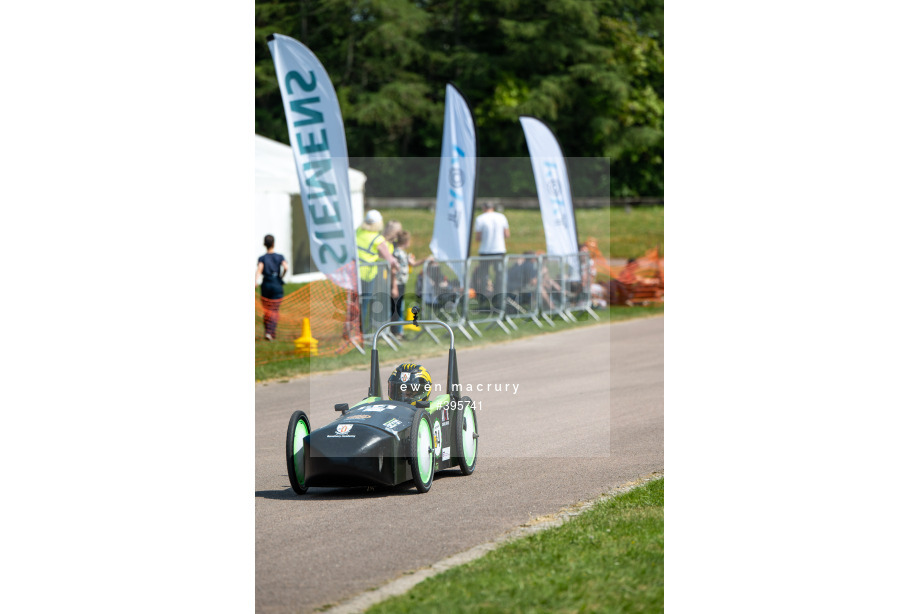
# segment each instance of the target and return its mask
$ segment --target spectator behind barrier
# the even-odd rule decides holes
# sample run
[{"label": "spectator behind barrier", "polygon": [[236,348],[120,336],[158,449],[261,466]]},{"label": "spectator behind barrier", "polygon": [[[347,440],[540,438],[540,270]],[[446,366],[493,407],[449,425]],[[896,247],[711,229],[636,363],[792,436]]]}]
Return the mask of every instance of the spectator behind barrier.
[{"label": "spectator behind barrier", "polygon": [[[370,329],[372,321],[371,314],[374,307],[374,298],[375,287],[378,283],[389,290],[388,294],[392,296],[395,291],[395,287],[392,282],[392,272],[396,270],[397,264],[383,234],[383,219],[380,212],[372,209],[367,212],[363,222],[356,232],[356,243],[359,259],[359,277],[361,281],[361,296],[362,310],[361,315],[362,329],[365,334],[374,333]],[[360,266],[375,264],[382,259],[391,265],[389,275],[386,270],[381,271],[375,266]],[[387,314],[391,313],[390,308],[390,298],[385,295],[376,299],[385,299],[387,304],[380,306],[380,310]],[[378,274],[384,275],[385,279],[377,279]]]},{"label": "spectator behind barrier", "polygon": [[594,260],[591,258],[588,244],[584,243],[579,246],[576,265],[579,269],[571,272],[574,274],[570,277],[569,290],[571,299],[573,303],[585,300],[589,300],[590,290],[594,282],[596,271]]},{"label": "spectator behind barrier", "polygon": [[[394,257],[398,263],[398,270],[393,277],[396,285],[396,295],[392,317],[392,321],[400,321],[404,320],[403,311],[404,299],[410,266],[417,265],[414,255],[406,252],[411,245],[411,233],[406,230],[400,230],[396,233],[395,242]],[[394,335],[401,339],[402,333],[402,325],[393,326]]]},{"label": "spectator behind barrier", "polygon": [[[541,271],[542,281],[540,290],[543,301],[543,305],[546,310],[552,310],[556,309],[556,304],[552,299],[550,293],[554,291],[557,295],[563,292],[562,288],[558,282],[553,279],[544,260]],[[537,252],[541,254],[542,252]]]},{"label": "spectator behind barrier", "polygon": [[520,306],[527,310],[531,308],[534,294],[537,288],[537,265],[535,252],[529,251],[522,257],[516,258],[510,267],[507,276],[507,292],[514,297]]},{"label": "spectator behind barrier", "polygon": [[431,318],[436,312],[437,308],[437,291],[441,275],[438,265],[433,256],[430,256],[422,262],[420,272],[416,280],[416,285],[415,290],[417,295],[421,297],[424,308],[423,319]]},{"label": "spectator behind barrier", "polygon": [[502,268],[502,258],[506,252],[505,239],[510,238],[510,229],[508,221],[504,214],[496,211],[494,203],[486,202],[483,206],[484,212],[476,217],[474,224],[475,240],[480,243],[478,255],[484,257],[496,257],[491,260],[478,262],[472,272],[472,287],[478,298],[482,297],[489,298],[497,289],[497,281],[503,273]]},{"label": "spectator behind barrier", "polygon": [[432,316],[447,320],[456,320],[459,316],[463,286],[460,280],[445,273],[449,269],[442,269],[443,265],[430,256],[422,263],[422,269],[416,281],[416,294],[422,297],[422,301],[427,311],[426,318]]}]

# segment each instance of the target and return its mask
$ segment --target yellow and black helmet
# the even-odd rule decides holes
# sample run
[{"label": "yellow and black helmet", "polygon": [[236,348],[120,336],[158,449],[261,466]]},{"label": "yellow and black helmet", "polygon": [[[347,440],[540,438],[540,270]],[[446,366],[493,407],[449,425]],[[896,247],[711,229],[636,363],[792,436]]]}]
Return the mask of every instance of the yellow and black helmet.
[{"label": "yellow and black helmet", "polygon": [[394,370],[388,380],[388,399],[413,404],[418,401],[428,399],[432,388],[432,381],[429,373],[422,365],[413,363],[403,363]]}]

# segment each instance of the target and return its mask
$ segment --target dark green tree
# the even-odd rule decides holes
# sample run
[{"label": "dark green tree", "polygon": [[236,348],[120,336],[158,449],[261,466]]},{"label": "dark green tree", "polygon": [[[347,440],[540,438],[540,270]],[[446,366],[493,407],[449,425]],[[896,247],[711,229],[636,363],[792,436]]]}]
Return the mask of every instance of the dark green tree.
[{"label": "dark green tree", "polygon": [[[256,4],[256,89],[257,129],[272,130],[262,134],[286,142],[280,96],[266,40],[271,31],[294,37],[307,45],[323,63],[335,86],[345,122],[346,136],[351,154],[373,156],[410,156],[417,138],[438,121],[438,109],[433,86],[420,71],[427,53],[420,40],[428,24],[428,14],[414,3],[404,0],[317,0],[309,2],[273,2],[269,11],[259,11],[262,1]],[[280,118],[280,123],[268,117]]]},{"label": "dark green tree", "polygon": [[[309,2],[256,0],[256,126],[259,133],[286,143],[283,110],[265,37],[276,31],[304,41],[321,60],[335,83],[344,118],[351,156],[439,156],[445,83],[453,81],[469,99],[478,128],[480,157],[527,156],[527,150],[518,117],[525,114],[541,118],[551,127],[568,157],[609,157],[611,196],[663,195],[663,1],[659,0],[313,0]],[[533,192],[533,179],[516,170],[506,183],[512,193]]]}]

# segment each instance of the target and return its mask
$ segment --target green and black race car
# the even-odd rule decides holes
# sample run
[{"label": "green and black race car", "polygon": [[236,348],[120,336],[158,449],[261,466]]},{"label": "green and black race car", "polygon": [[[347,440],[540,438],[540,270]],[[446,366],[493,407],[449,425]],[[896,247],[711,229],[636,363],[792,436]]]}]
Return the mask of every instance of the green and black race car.
[{"label": "green and black race car", "polygon": [[286,439],[286,461],[291,486],[296,493],[303,494],[311,487],[333,487],[395,485],[412,480],[420,494],[429,492],[435,472],[459,466],[462,475],[470,475],[475,469],[478,451],[478,425],[474,404],[468,396],[461,397],[453,332],[447,324],[439,320],[417,321],[418,308],[412,308],[413,320],[402,324],[437,325],[448,329],[451,341],[448,357],[446,393],[429,398],[434,386],[426,368],[414,363],[402,363],[390,376],[387,383],[388,400],[382,397],[377,342],[382,330],[400,322],[390,322],[380,327],[375,334],[371,356],[370,384],[367,397],[355,404],[339,403],[335,407],[343,416],[312,432],[307,414],[297,410],[290,418]]}]

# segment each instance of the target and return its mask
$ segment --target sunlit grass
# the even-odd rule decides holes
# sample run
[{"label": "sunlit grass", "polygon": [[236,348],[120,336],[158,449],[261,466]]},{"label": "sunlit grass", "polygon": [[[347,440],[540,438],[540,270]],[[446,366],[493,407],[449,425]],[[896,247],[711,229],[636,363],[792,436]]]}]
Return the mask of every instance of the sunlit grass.
[{"label": "sunlit grass", "polygon": [[[267,342],[261,339],[261,324],[257,323],[256,328],[255,359],[256,363],[268,363],[255,365],[255,380],[260,381],[303,375],[313,372],[337,370],[350,367],[365,368],[370,364],[369,354],[361,355],[355,348],[341,356],[321,357],[297,357],[293,341],[278,340]],[[522,338],[538,334],[546,334],[599,324],[664,314],[664,306],[633,307],[613,306],[595,311],[601,319],[599,323],[585,313],[578,314],[578,323],[569,323],[555,318],[555,327],[549,327],[544,321],[542,329],[531,322],[516,320],[520,330],[511,330],[509,335],[497,327],[489,328],[487,324],[478,326],[484,336],[480,337],[472,333],[473,341],[469,341],[459,332],[455,332],[455,345],[459,351],[466,347],[470,347]],[[381,361],[417,358],[446,354],[449,343],[445,332],[441,328],[442,345],[438,345],[425,333],[413,338],[414,333],[408,333],[402,348],[395,352],[382,341],[377,345]],[[292,286],[296,288],[297,284],[289,284],[284,287]]]},{"label": "sunlit grass", "polygon": [[[602,253],[610,258],[629,258],[641,256],[649,249],[659,246],[664,254],[664,206],[652,206],[631,208],[577,209],[575,215],[579,240],[584,241],[589,237],[595,238]],[[526,251],[546,251],[546,246],[541,214],[539,210],[509,210],[503,211],[509,222],[511,236],[506,243],[507,253],[522,253]],[[420,260],[430,255],[429,243],[432,235],[434,214],[424,209],[380,209],[385,221],[398,220],[412,233],[413,239],[410,251]],[[471,248],[471,255],[476,255],[479,246],[474,242]]]},{"label": "sunlit grass", "polygon": [[403,595],[389,599],[367,610],[368,614],[508,612],[583,612],[630,613],[664,612],[664,479],[659,479],[619,496],[607,500],[562,525],[507,544],[470,563],[456,567],[425,580]]}]

